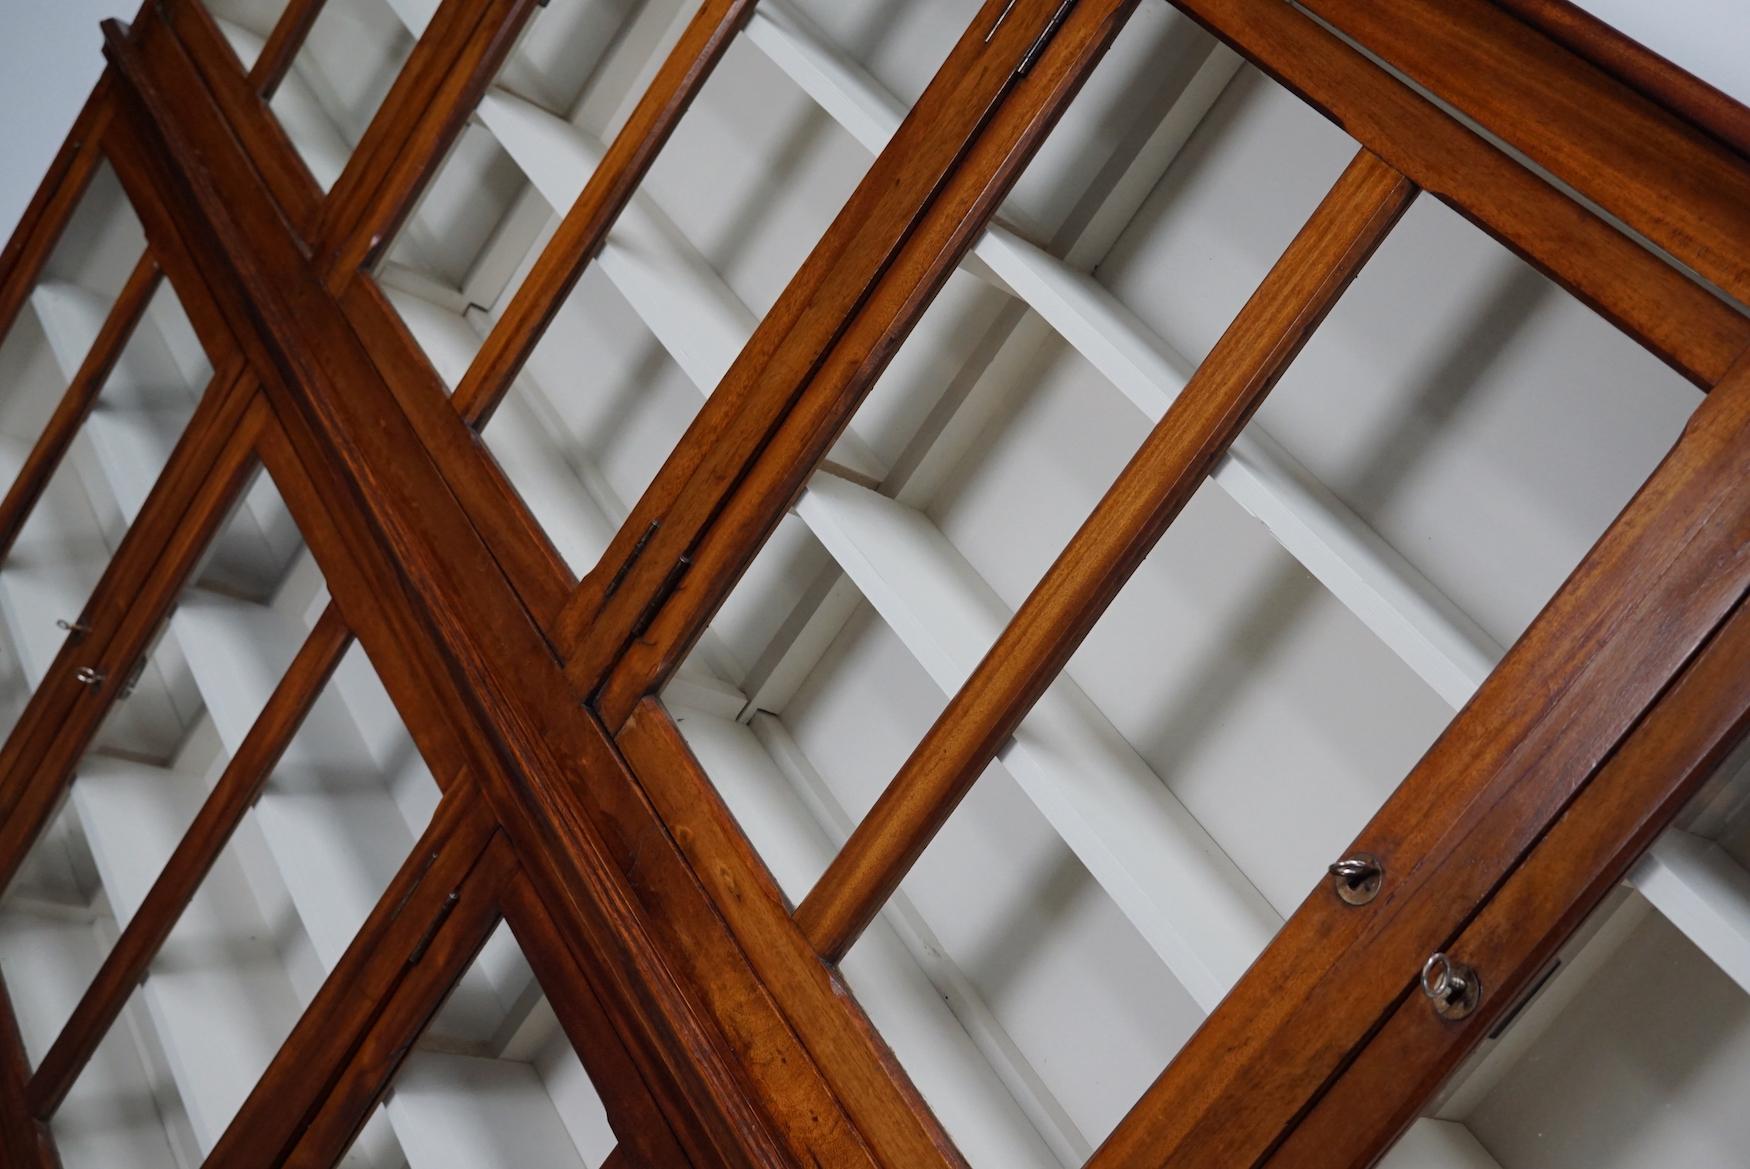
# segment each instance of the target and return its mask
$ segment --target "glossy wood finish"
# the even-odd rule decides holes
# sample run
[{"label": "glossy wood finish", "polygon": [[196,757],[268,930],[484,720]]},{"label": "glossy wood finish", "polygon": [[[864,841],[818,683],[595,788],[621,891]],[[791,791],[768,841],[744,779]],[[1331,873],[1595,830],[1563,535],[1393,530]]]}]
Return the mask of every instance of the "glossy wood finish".
[{"label": "glossy wood finish", "polygon": [[93,345],[0,504],[0,560],[10,552],[28,516],[73,443],[74,438],[96,404],[107,379],[159,285],[161,273],[149,254],[141,259],[121,291]]},{"label": "glossy wood finish", "polygon": [[[983,9],[694,421],[566,612],[558,635],[572,650],[567,670],[579,690],[593,694],[635,630],[648,630],[618,668],[629,675],[600,705],[610,728],[617,727],[691,642],[809,471],[819,461],[897,345],[968,246],[1016,174],[1135,4],[1102,0],[1075,6],[1030,74],[1016,72],[1062,7],[1056,3],[991,0]],[[685,571],[685,609],[672,604],[652,621],[652,606]],[[701,530],[723,509],[732,489],[747,499],[700,544]],[[767,451],[770,470],[761,475],[749,466]]]},{"label": "glossy wood finish", "polygon": [[1682,70],[1568,0],[1492,0],[1497,5],[1649,99],[1712,136],[1741,155],[1750,158],[1750,112],[1711,85]]},{"label": "glossy wood finish", "polygon": [[1642,715],[1750,589],[1750,491],[1742,474],[1750,439],[1750,361],[1745,362],[1705,401],[1677,446],[1478,692],[1358,838],[1353,849],[1373,853],[1396,878],[1378,900],[1357,914],[1322,886],[1309,897],[1250,971],[1090,1162],[1093,1167],[1248,1163],[1269,1150],[1397,1002],[1426,959],[1458,931],[1569,802],[1587,788]]},{"label": "glossy wood finish", "polygon": [[1267,0],[1185,0],[1180,6],[1432,195],[1446,201],[1704,389],[1711,388],[1750,341],[1750,321],[1456,121],[1296,9]]},{"label": "glossy wood finish", "polygon": [[548,244],[545,251],[494,328],[454,395],[455,407],[470,426],[483,427],[530,356],[536,343],[586,268],[598,255],[611,227],[641,183],[692,102],[753,10],[755,0],[709,0],[702,4]]},{"label": "glossy wood finish", "polygon": [[1683,807],[1744,734],[1750,715],[1750,613],[1741,602],[1588,786],[1478,916],[1446,947],[1455,959],[1486,969],[1491,988],[1485,1005],[1458,1026],[1438,1019],[1415,992],[1402,1000],[1353,1065],[1267,1163],[1272,1166],[1317,1167],[1362,1164],[1378,1156],[1470,1049],[1497,1026],[1549,968],[1561,939],[1571,933],[1624,876],[1627,865]]},{"label": "glossy wood finish", "polygon": [[1356,157],[1103,499],[924,738],[798,910],[796,921],[819,953],[834,962],[848,952],[976,780],[1063,667],[1124,584],[1236,438],[1317,327],[1416,196],[1414,185],[1365,149]]},{"label": "glossy wood finish", "polygon": [[60,1034],[29,1080],[25,1099],[31,1115],[45,1120],[58,1108],[102,1038],[113,1024],[177,922],[269,779],[273,769],[351,643],[351,636],[332,606],[325,611],[235,756],[231,759],[212,792],[86,991]]},{"label": "glossy wood finish", "polygon": [[[334,189],[324,198],[264,103],[320,9],[294,0],[248,75],[197,0],[170,0],[107,32],[111,67],[0,265],[0,325],[22,305],[99,157],[108,155],[146,230],[150,249],[0,518],[15,532],[162,271],[220,372],[87,610],[94,631],[65,649],[0,753],[0,877],[14,870],[60,796],[111,698],[69,681],[82,663],[122,676],[139,656],[258,459],[267,466],[329,585],[334,602],[33,1080],[9,1010],[0,1009],[0,1150],[32,1169],[55,1163],[42,1130],[355,634],[444,793],[437,816],[209,1158],[208,1166],[331,1165],[357,1134],[425,1025],[499,920],[508,922],[600,1092],[622,1146],[609,1165],[956,1167],[964,1162],[833,968],[978,773],[1056,674],[1420,188],[1452,204],[1712,394],[1668,459],[1358,841],[1394,874],[1380,900],[1357,911],[1319,888],[1092,1161],[1095,1166],[1363,1164],[1377,1155],[1743,729],[1750,520],[1750,320],[1292,8],[1269,0],[1181,0],[1180,6],[1344,126],[1364,148],[798,913],[793,913],[653,694],[675,669],[1123,24],[1135,0],[988,0],[591,572],[578,584],[476,436],[752,8],[751,0],[704,0],[452,399],[365,268],[409,212],[533,11],[532,0],[444,1]],[[1548,36],[1553,0],[1407,6],[1390,28],[1368,6],[1313,0],[1315,9],[1728,289],[1742,291],[1746,173],[1730,129],[1679,75],[1587,30]],[[1444,945],[1472,957],[1500,993],[1464,1028],[1439,1027],[1406,996],[1423,955]]]},{"label": "glossy wood finish", "polygon": [[1404,0],[1388,17],[1378,5],[1352,0],[1311,0],[1306,8],[1372,48],[1382,58],[1443,97],[1494,134],[1739,301],[1750,302],[1750,263],[1743,246],[1750,237],[1750,162],[1484,0]]}]

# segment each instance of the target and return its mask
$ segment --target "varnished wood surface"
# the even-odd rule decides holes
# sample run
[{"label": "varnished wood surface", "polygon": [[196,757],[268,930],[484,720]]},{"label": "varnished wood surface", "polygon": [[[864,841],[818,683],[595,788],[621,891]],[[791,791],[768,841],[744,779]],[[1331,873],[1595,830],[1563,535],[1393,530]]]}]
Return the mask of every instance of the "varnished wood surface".
[{"label": "varnished wood surface", "polygon": [[102,161],[100,141],[110,117],[110,80],[106,72],[78,116],[0,256],[0,337],[8,334],[36,284],[54,248]]},{"label": "varnished wood surface", "polygon": [[1448,203],[1637,340],[1702,389],[1712,388],[1750,341],[1750,321],[1427,101],[1293,7],[1273,0],[1176,0],[1177,4],[1428,192]]},{"label": "varnished wood surface", "polygon": [[116,299],[90,349],[0,503],[0,561],[9,554],[30,513],[48,485],[96,403],[109,376],[158,287],[161,273],[149,253],[138,262]]},{"label": "varnished wood surface", "polygon": [[[620,727],[640,700],[665,682],[846,425],[872,385],[965,253],[1135,9],[1130,0],[1103,0],[1074,7],[1024,78],[1007,78],[1008,97],[994,104],[954,169],[915,212],[915,221],[884,266],[865,274],[869,257],[859,246],[829,270],[832,244],[864,223],[869,198],[909,204],[915,195],[909,185],[886,191],[894,168],[908,169],[920,152],[913,136],[959,126],[936,114],[943,103],[958,111],[963,95],[942,81],[955,66],[954,54],[875,165],[825,240],[766,319],[769,325],[788,301],[807,296],[808,312],[777,348],[769,367],[758,369],[763,343],[757,333],[738,364],[755,389],[746,403],[717,408],[739,384],[733,368],[688,435],[719,435],[711,454],[676,500],[610,604],[638,615],[633,626],[647,626],[622,652],[595,704],[608,728]],[[997,13],[986,10],[956,54],[971,57],[973,80],[985,86],[1004,71],[987,60],[1017,19],[1018,6],[986,47],[983,32]],[[842,326],[823,340],[831,322],[818,319],[825,287],[844,297],[846,281],[860,289]],[[594,574],[587,578],[569,615],[582,613],[617,554],[612,547]],[[593,686],[590,654],[575,654],[567,668],[581,689]],[[685,553],[666,552],[710,512],[713,523]],[[615,545],[642,538],[644,513],[636,508]],[[640,604],[622,599],[640,575],[658,594]],[[750,444],[756,415],[777,414],[763,442]],[[612,621],[590,633],[598,645],[620,634]],[[638,507],[646,509],[665,495],[660,476]],[[663,471],[692,460],[685,438]],[[660,595],[665,580],[679,580],[672,597]],[[683,577],[674,577],[683,554],[689,559]]]},{"label": "varnished wood surface", "polygon": [[[1095,1158],[1094,1165],[1250,1165],[1281,1144],[1273,1164],[1357,1163],[1381,1149],[1472,1034],[1433,1033],[1402,998],[1421,956],[1439,944],[1500,949],[1503,989],[1521,982],[1657,828],[1694,775],[1739,729],[1744,596],[1750,396],[1742,366],[1750,322],[1290,8],[1267,0],[1186,0],[1180,5],[1339,121],[1367,148],[1344,182],[1374,197],[1375,220],[1299,244],[1306,267],[1268,283],[1202,372],[1012,625],[937,744],[953,746],[910,812],[871,823],[838,867],[836,906],[795,919],[662,710],[652,700],[1130,12],[1126,0],[1082,0],[1026,78],[1013,67],[1062,6],[1054,0],[990,1],[668,462],[603,561],[578,588],[470,427],[485,420],[752,5],[706,0],[452,401],[362,266],[395,231],[532,10],[531,0],[445,0],[330,198],[324,200],[260,97],[289,64],[320,3],[293,0],[252,75],[245,75],[197,0],[167,0],[109,39],[116,66],[85,111],[220,375],[89,608],[101,619],[76,654],[121,675],[139,654],[259,452],[310,543],[335,600],[323,630],[354,629],[445,794],[439,816],[209,1162],[328,1165],[356,1132],[445,991],[504,913],[602,1092],[623,1143],[612,1164],[955,1166],[959,1157],[830,967],[899,873],[1166,525],[1418,184],[1450,202],[1705,388],[1726,379],[1664,466],[1358,842],[1405,877],[1365,911],[1341,907],[1321,889]],[[1426,43],[1378,33],[1424,80],[1532,154],[1576,144],[1552,169],[1608,185],[1601,201],[1729,287],[1745,253],[1740,206],[1691,188],[1710,174],[1735,192],[1737,162],[1658,105],[1680,80],[1640,57],[1608,78],[1533,26],[1470,1],[1407,7]],[[265,779],[274,741],[298,721],[295,693],[258,727],[157,887],[147,920],[94,988],[36,1095],[70,1079],[232,817],[234,798]],[[70,683],[66,650],[0,754],[0,872],[12,871],[108,701]],[[15,316],[100,154],[78,128],[0,264],[0,324]],[[34,1118],[0,1105],[0,1149],[34,1169],[53,1164]],[[1459,61],[1546,70],[1481,96]],[[0,1074],[24,1098],[22,1057],[0,1013]],[[1560,113],[1576,94],[1605,95],[1622,124],[1596,126],[1597,110]],[[406,963],[453,893],[458,905],[418,964]],[[1346,0],[1314,0],[1312,7],[1377,20]]]},{"label": "varnished wood surface", "polygon": [[1040,696],[1053,681],[1129,577],[1204,481],[1317,327],[1414,199],[1417,190],[1400,174],[1365,150],[1358,154],[1121,474],[899,771],[798,910],[797,922],[819,953],[834,962],[846,954]]},{"label": "varnished wood surface", "polygon": [[1486,997],[1473,1016],[1457,1024],[1438,1019],[1414,987],[1339,1081],[1266,1164],[1276,1169],[1327,1169],[1371,1163],[1416,1115],[1468,1052],[1495,1029],[1548,968],[1561,944],[1626,876],[1630,865],[1688,802],[1743,737],[1750,714],[1750,611],[1741,602],[1717,633],[1503,887],[1445,949],[1479,971]]},{"label": "varnished wood surface", "polygon": [[1750,303],[1750,162],[1486,0],[1398,0],[1389,10],[1370,0],[1304,0],[1305,6],[1432,91],[1742,303]]},{"label": "varnished wood surface", "polygon": [[[1008,135],[1000,154],[1016,167],[955,167],[972,150],[1012,89],[1024,93],[1016,117],[1046,127],[1134,6],[1134,0],[1095,0],[1077,5],[1032,74],[1018,79],[1017,68],[1062,6],[1054,0],[988,0],[937,74],[695,419],[568,608],[558,635],[571,652],[568,671],[579,690],[592,694],[712,520],[763,450],[802,475],[816,462],[964,249],[1029,151]],[[688,575],[691,596],[720,600],[737,568],[699,563]],[[779,516],[764,505],[743,525],[720,525],[747,556]],[[647,676],[601,706],[610,729],[619,726],[652,679]],[[703,626],[695,609],[678,630],[666,627],[655,638],[669,658]],[[944,179],[974,173],[974,187],[987,198],[946,199]],[[786,418],[816,432],[800,446],[775,437],[774,431]],[[807,398],[816,415],[803,422],[794,407]],[[927,212],[951,205],[952,216],[928,217]]]},{"label": "varnished wood surface", "polygon": [[1491,0],[1497,5],[1672,113],[1686,120],[1750,160],[1750,111],[1710,84],[1679,68],[1569,0]]},{"label": "varnished wood surface", "polygon": [[543,333],[589,263],[598,255],[610,230],[751,13],[756,0],[704,0],[547,245],[544,252],[494,326],[454,396],[455,407],[470,426],[483,427],[528,360]]},{"label": "varnished wood surface", "polygon": [[1750,588],[1750,367],[1749,359],[1704,402],[1676,447],[1351,847],[1378,856],[1391,879],[1377,900],[1356,911],[1319,886],[1090,1162],[1095,1169],[1252,1163],[1269,1149],[1391,1008],[1412,974],[1459,929],[1575,794],[1583,791],[1644,712]]},{"label": "varnished wood surface", "polygon": [[171,856],[121,934],[29,1082],[25,1100],[32,1115],[45,1121],[59,1106],[120,1012],[269,779],[274,767],[341,660],[352,639],[332,605],[323,614]]}]

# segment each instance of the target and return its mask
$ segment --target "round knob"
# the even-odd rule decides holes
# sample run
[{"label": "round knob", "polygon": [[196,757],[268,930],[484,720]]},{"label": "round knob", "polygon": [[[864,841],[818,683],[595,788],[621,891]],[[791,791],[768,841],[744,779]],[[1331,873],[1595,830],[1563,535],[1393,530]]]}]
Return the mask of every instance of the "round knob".
[{"label": "round knob", "polygon": [[1339,898],[1347,904],[1354,906],[1366,905],[1377,897],[1382,887],[1384,872],[1382,863],[1372,854],[1358,853],[1332,864],[1329,868],[1333,888]]}]

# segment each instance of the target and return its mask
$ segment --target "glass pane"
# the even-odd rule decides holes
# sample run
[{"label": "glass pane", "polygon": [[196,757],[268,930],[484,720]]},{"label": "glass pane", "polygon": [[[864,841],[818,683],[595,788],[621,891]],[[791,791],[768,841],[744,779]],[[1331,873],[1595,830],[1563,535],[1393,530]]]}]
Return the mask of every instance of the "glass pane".
[{"label": "glass pane", "polygon": [[[1340,856],[1677,436],[1699,395],[1629,340],[1435,200],[1420,200],[1342,301],[1235,448],[1134,575],[844,964],[847,979],[970,1162],[982,1166],[1081,1164]],[[974,250],[898,355],[855,421],[886,469],[869,481],[843,465],[822,466],[663,697],[702,764],[793,901],[801,899],[1118,475],[1355,154],[1355,141],[1169,9],[1141,8]]]},{"label": "glass pane", "polygon": [[[363,651],[350,648],[276,765],[252,795],[254,802],[150,966],[108,1044],[126,1040],[122,1054],[90,1065],[83,1078],[109,1087],[76,1091],[54,1125],[67,1148],[105,1148],[102,1135],[140,1123],[129,1101],[151,1095],[162,1123],[158,1140],[202,1158],[211,1149],[428,824],[440,795]],[[329,600],[323,579],[265,474],[247,494],[171,615],[128,698],[115,707],[78,774],[54,832],[45,837],[4,905],[0,959],[36,1061],[218,783]]]},{"label": "glass pane", "polygon": [[[978,5],[913,6],[867,3],[808,6],[852,41],[842,46],[787,4],[762,4],[700,93],[611,234],[601,257],[587,269],[485,434],[488,445],[574,569],[587,569],[868,168],[873,155],[853,130],[840,125],[798,79],[811,76],[798,44],[838,54],[844,80],[876,67],[896,91],[915,95]],[[462,380],[484,337],[504,311],[698,5],[666,2],[553,4],[536,16],[377,275],[409,327],[452,389]],[[838,458],[874,477],[880,471],[863,435],[841,442]]]},{"label": "glass pane", "polygon": [[[326,0],[286,75],[269,103],[322,189],[332,187],[407,61],[437,6],[437,0]],[[262,48],[259,39],[243,25],[232,24],[225,30],[242,57],[252,61]]]},{"label": "glass pane", "polygon": [[1381,1165],[1394,1169],[1622,1169],[1651,1165],[1733,1165],[1750,1144],[1750,1119],[1742,1105],[1750,1078],[1750,787],[1741,750],[1565,947],[1542,986],[1475,1054]]},{"label": "glass pane", "polygon": [[375,1166],[464,1164],[486,1166],[528,1166],[543,1169],[597,1169],[618,1144],[595,1089],[507,925],[500,925],[399,1069],[380,1106],[357,1139],[350,1156]]}]

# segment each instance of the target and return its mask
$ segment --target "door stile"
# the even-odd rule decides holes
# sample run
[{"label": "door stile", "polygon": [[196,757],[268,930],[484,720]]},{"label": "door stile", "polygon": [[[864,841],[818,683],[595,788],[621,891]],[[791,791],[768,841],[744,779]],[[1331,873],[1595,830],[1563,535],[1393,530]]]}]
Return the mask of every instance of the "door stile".
[{"label": "door stile", "polygon": [[1363,147],[1117,480],[941,715],[798,909],[797,922],[818,953],[829,962],[840,961],[875,917],[974,783],[1065,665],[1128,578],[1207,477],[1339,298],[1414,200],[1417,188]]},{"label": "door stile", "polygon": [[1472,1016],[1459,1022],[1442,1021],[1413,987],[1345,1071],[1265,1163],[1275,1169],[1318,1169],[1374,1164],[1469,1052],[1498,1029],[1550,969],[1561,944],[1625,877],[1635,861],[1703,786],[1750,726],[1750,610],[1742,602],[1523,862],[1442,951],[1478,970],[1485,982],[1483,1002]]},{"label": "door stile", "polygon": [[[812,437],[820,455],[780,447],[776,457],[787,466],[814,465],[857,400],[922,311],[1028,157],[1134,8],[1134,0],[1104,0],[1074,6],[1024,77],[1020,68],[1051,29],[1061,3],[987,3],[689,428],[569,606],[559,633],[571,652],[567,669],[579,691],[593,696],[630,642],[649,634],[673,657],[705,624],[693,605],[683,634],[651,624],[652,614],[686,571],[688,597],[722,597],[736,574],[725,566],[706,565],[693,555],[700,536],[764,450],[819,373],[822,384],[813,395],[841,407]],[[733,542],[744,563],[793,493],[793,487]],[[640,674],[631,694],[602,709],[611,730],[618,727],[661,669]],[[964,166],[982,144],[987,157]]]},{"label": "door stile", "polygon": [[[412,684],[427,686],[424,713],[409,713],[415,735],[446,719],[524,863],[540,881],[547,904],[560,914],[578,964],[596,975],[629,1042],[649,1049],[714,1132],[723,1156],[742,1149],[771,1164],[779,1147],[767,1133],[778,1090],[752,1103],[748,1084],[814,1074],[665,833],[616,764],[592,719],[570,698],[560,669],[436,467],[426,459],[391,391],[275,215],[246,161],[224,142],[212,110],[188,87],[156,89],[157,62],[174,63],[174,44],[148,30],[138,46],[113,34],[109,46],[129,88],[129,121],[145,142],[163,134],[182,208],[208,216],[212,232],[191,228],[208,280],[238,319],[239,339],[285,428],[269,428],[265,455],[295,513],[305,488],[285,457],[295,452],[332,522],[306,526],[336,599],[375,662],[415,650],[431,665]],[[711,948],[710,976],[735,987],[737,1011],[700,1009],[700,988],[676,977],[651,928],[667,929],[666,944]],[[855,1143],[864,1139],[827,1094],[806,1121],[832,1140]],[[380,604],[410,623],[406,639],[390,641],[384,624],[358,620]],[[892,1091],[880,1069],[870,1069],[865,1091]],[[380,669],[393,694],[399,668]],[[725,1027],[750,1046],[732,1051]],[[787,1155],[800,1160],[813,1153],[800,1144]],[[645,899],[661,896],[663,909],[653,914]]]},{"label": "door stile", "polygon": [[[76,765],[135,662],[144,654],[203,551],[245,486],[254,464],[255,438],[263,417],[248,380],[233,373],[216,376],[166,467],[76,623],[91,632],[72,631],[0,752],[0,887],[9,882],[69,784]],[[94,683],[79,680],[79,670],[93,670]]]},{"label": "door stile", "polygon": [[25,1095],[31,1115],[45,1122],[59,1107],[100,1042],[119,1017],[127,1001],[269,779],[277,763],[353,641],[332,604],[326,610],[197,815],[29,1081]]}]

